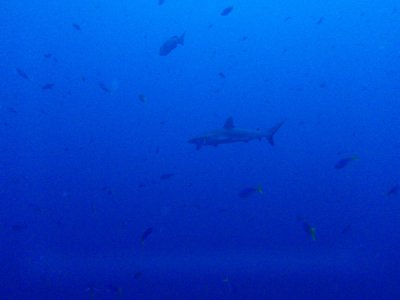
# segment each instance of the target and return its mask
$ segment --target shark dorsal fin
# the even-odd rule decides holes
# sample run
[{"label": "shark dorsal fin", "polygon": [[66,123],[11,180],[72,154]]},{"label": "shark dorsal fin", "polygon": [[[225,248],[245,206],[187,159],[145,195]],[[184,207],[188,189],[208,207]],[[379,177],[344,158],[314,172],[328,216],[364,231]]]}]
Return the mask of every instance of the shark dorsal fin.
[{"label": "shark dorsal fin", "polygon": [[234,126],[234,122],[232,117],[229,117],[225,122],[223,128],[226,129],[232,129],[236,126]]}]

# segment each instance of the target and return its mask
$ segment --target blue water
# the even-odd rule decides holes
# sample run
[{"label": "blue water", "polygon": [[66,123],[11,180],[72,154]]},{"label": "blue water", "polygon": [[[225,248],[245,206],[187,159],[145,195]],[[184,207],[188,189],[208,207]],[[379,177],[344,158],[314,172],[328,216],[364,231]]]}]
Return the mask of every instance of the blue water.
[{"label": "blue water", "polygon": [[[400,2],[393,0],[369,1],[246,1],[242,0],[220,1],[167,0],[159,4],[156,0],[4,1],[0,11],[0,91],[0,299],[351,299],[400,299],[400,174],[400,117]],[[284,124],[275,136],[275,147],[264,140],[201,147],[198,151],[188,140],[213,130],[221,130],[227,117],[232,117],[236,126],[259,133],[284,120]],[[160,46],[184,34],[184,42],[160,57]],[[243,199],[239,195],[246,187],[255,190]],[[343,168],[334,168],[339,160],[351,158]],[[233,10],[224,17],[220,13],[231,5]]]}]

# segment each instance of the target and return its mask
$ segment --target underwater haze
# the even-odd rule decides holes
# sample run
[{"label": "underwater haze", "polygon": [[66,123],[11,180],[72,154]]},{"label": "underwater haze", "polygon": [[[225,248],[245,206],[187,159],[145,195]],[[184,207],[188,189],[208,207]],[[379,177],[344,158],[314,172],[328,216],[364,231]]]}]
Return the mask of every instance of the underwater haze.
[{"label": "underwater haze", "polygon": [[0,6],[1,51],[0,144],[0,300],[60,299],[140,299],[144,300],[189,299],[352,299],[400,299],[400,2],[396,0],[367,1],[187,0],[33,0],[3,1]]}]

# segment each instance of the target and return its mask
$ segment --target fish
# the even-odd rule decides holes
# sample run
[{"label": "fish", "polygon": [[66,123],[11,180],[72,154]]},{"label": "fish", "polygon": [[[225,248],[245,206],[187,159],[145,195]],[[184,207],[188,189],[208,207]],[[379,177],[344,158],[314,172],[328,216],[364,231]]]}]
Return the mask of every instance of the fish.
[{"label": "fish", "polygon": [[395,196],[399,194],[400,190],[400,186],[396,184],[397,185],[392,186],[388,191],[386,194],[386,196]]},{"label": "fish", "polygon": [[73,23],[72,25],[77,31],[81,31],[81,26],[79,24]]},{"label": "fish", "polygon": [[20,232],[25,230],[29,227],[25,224],[21,223],[17,223],[12,225],[11,226],[11,230],[15,232]]},{"label": "fish", "polygon": [[41,88],[43,90],[48,90],[52,89],[55,85],[54,83],[46,83],[48,84],[44,84]]},{"label": "fish", "polygon": [[98,85],[100,89],[106,93],[110,93],[111,92],[109,88],[102,82],[98,82]]},{"label": "fish", "polygon": [[134,275],[134,279],[138,279],[142,276],[142,272],[138,271],[139,272],[135,272]]},{"label": "fish", "polygon": [[308,222],[303,221],[303,228],[306,233],[310,235],[313,241],[316,241],[316,228],[311,226]]},{"label": "fish", "polygon": [[307,221],[305,221],[303,217],[299,216],[297,217],[297,221],[301,222],[303,229],[307,234],[311,236],[312,240],[315,241],[316,239],[316,228],[311,226]]},{"label": "fish", "polygon": [[233,6],[229,6],[225,8],[221,11],[220,15],[222,16],[226,16],[229,15],[232,11],[233,10]]},{"label": "fish", "polygon": [[247,198],[257,193],[262,194],[263,192],[263,190],[261,186],[257,186],[259,187],[247,187],[240,191],[238,194],[240,198]]},{"label": "fish", "polygon": [[9,113],[16,114],[17,112],[17,110],[15,108],[11,106],[7,106],[6,109]]},{"label": "fish", "polygon": [[177,48],[178,45],[184,45],[184,41],[186,32],[179,36],[176,35],[171,37],[165,41],[162,45],[159,50],[159,55],[162,56],[166,56],[172,51]]},{"label": "fish", "polygon": [[19,76],[24,79],[29,81],[30,79],[26,72],[19,68],[16,68],[16,71]]},{"label": "fish", "polygon": [[219,72],[218,74],[220,78],[221,78],[225,79],[226,77],[224,73],[223,72]]},{"label": "fish", "polygon": [[43,55],[45,59],[46,57],[47,59],[52,57],[52,54],[50,53],[46,53]]},{"label": "fish", "polygon": [[349,224],[347,225],[343,228],[341,232],[342,234],[346,234],[350,232],[352,228],[352,226],[353,225]]},{"label": "fish", "polygon": [[143,232],[141,236],[141,243],[143,244],[146,239],[151,235],[153,231],[153,227],[149,227],[144,231]]},{"label": "fish", "polygon": [[162,174],[160,177],[161,180],[165,180],[169,179],[175,175],[172,173],[164,173],[166,174]]},{"label": "fish", "polygon": [[322,15],[316,23],[318,25],[322,24],[324,20],[324,18]]},{"label": "fish", "polygon": [[334,168],[338,170],[345,168],[349,163],[353,161],[358,160],[358,157],[354,156],[350,157],[346,157],[339,160],[335,163]]},{"label": "fish", "polygon": [[204,146],[213,146],[215,147],[221,144],[227,144],[243,142],[246,143],[253,140],[259,140],[266,139],[272,147],[275,145],[274,137],[278,130],[281,128],[285,121],[281,121],[267,131],[256,130],[252,131],[252,130],[239,129],[235,127],[234,122],[232,117],[229,117],[225,122],[223,128],[189,139],[188,143],[196,145],[196,150],[200,150]]},{"label": "fish", "polygon": [[147,97],[143,94],[139,94],[138,97],[139,101],[143,103],[147,102]]},{"label": "fish", "polygon": [[165,0],[158,0],[158,5],[163,5],[165,2]]}]

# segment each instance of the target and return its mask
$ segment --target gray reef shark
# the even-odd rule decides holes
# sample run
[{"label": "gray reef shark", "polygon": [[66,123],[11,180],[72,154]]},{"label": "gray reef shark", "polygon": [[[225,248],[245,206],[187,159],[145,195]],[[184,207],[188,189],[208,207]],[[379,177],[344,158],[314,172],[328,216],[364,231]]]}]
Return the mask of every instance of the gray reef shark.
[{"label": "gray reef shark", "polygon": [[223,128],[205,134],[191,139],[188,142],[195,145],[197,150],[201,149],[202,146],[217,146],[221,144],[226,144],[242,142],[246,143],[252,140],[257,140],[261,141],[264,137],[273,147],[274,143],[274,136],[284,123],[284,121],[280,122],[273,127],[268,130],[264,131],[258,130],[249,130],[239,129],[235,127],[234,122],[232,117],[229,117],[225,122]]}]

